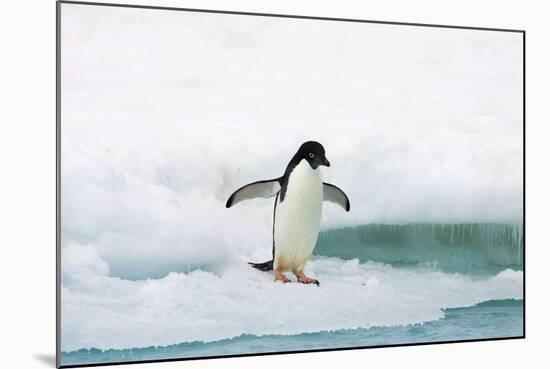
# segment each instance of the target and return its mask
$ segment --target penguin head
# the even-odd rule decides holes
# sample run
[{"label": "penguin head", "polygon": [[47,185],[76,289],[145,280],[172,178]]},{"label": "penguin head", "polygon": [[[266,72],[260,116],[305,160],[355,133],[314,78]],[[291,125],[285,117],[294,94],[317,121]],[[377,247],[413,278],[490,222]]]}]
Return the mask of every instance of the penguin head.
[{"label": "penguin head", "polygon": [[299,149],[296,155],[300,159],[305,159],[310,165],[312,169],[317,169],[320,165],[330,167],[330,163],[326,157],[324,147],[319,143],[315,141],[309,141],[302,144]]}]

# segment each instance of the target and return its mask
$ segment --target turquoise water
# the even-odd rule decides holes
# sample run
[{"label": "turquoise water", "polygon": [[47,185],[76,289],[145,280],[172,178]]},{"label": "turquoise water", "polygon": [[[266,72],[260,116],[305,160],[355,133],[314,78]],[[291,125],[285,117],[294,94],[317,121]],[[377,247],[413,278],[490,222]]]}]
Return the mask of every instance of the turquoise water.
[{"label": "turquoise water", "polygon": [[519,337],[523,335],[523,300],[499,300],[482,303],[472,307],[446,309],[444,319],[409,326],[387,327],[373,327],[368,329],[341,330],[330,332],[321,332],[286,336],[280,335],[257,336],[251,335],[244,335],[230,339],[207,343],[197,342],[185,343],[163,347],[153,347],[123,350],[81,350],[62,354],[63,365],[82,364],[179,358],[187,358],[277,352],[384,345],[432,342],[510,337]]},{"label": "turquoise water", "polygon": [[[471,278],[472,287],[478,281],[494,279],[503,270],[523,271],[523,227],[519,225],[503,224],[469,224],[418,224],[390,225],[374,224],[328,231],[321,233],[315,250],[316,258],[330,257],[334,260],[349,260],[356,259],[360,262],[376,262],[392,266],[389,270],[373,265],[363,269],[341,269],[360,273],[377,270],[376,285],[383,289],[375,290],[384,293],[384,287],[399,283],[400,277],[388,273],[404,270],[407,281],[426,281],[419,277],[428,271],[440,271],[446,275]],[[185,342],[159,347],[148,347],[114,350],[83,349],[61,353],[62,366],[71,365],[168,359],[268,353],[325,349],[452,341],[514,337],[521,337],[523,333],[523,300],[508,298],[504,296],[471,306],[443,309],[442,319],[416,324],[373,326],[369,328],[346,329],[287,335],[277,334],[257,335],[245,334],[235,337],[207,342]],[[419,294],[416,289],[426,286],[413,284],[407,291],[417,298]],[[356,288],[355,279],[350,279],[349,288]],[[522,296],[520,284],[516,296]],[[411,317],[416,306],[410,305]],[[321,283],[321,288],[327,288],[327,284]],[[358,327],[364,318],[358,318]],[[393,301],[390,294],[387,301]],[[371,279],[365,278],[367,285]],[[443,283],[438,279],[433,283]]]},{"label": "turquoise water", "polygon": [[504,269],[523,270],[523,226],[514,224],[480,223],[446,224],[422,223],[400,225],[371,224],[354,227],[342,228],[321,233],[315,249],[315,254],[350,259],[357,258],[361,261],[368,260],[413,267],[421,263],[431,263],[443,272],[467,274],[495,274]]}]

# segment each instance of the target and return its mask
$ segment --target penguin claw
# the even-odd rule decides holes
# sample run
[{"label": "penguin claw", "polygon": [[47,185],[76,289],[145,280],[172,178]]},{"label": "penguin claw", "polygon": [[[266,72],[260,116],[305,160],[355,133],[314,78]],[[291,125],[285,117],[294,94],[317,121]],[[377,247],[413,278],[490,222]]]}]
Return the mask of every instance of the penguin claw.
[{"label": "penguin claw", "polygon": [[311,278],[308,277],[304,275],[302,276],[298,276],[298,281],[303,284],[314,284],[318,286],[320,286],[320,282],[318,280]]},{"label": "penguin claw", "polygon": [[314,279],[311,281],[306,283],[310,284],[314,284],[318,287],[320,286],[320,282],[318,280]]}]

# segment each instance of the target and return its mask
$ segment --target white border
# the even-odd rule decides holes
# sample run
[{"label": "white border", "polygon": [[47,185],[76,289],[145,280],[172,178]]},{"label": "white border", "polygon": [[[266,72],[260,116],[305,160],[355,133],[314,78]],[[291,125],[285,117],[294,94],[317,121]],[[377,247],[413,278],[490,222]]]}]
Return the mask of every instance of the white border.
[{"label": "white border", "polygon": [[[478,1],[385,1],[374,4],[363,1],[330,1],[274,0],[261,2],[249,0],[215,1],[211,0],[195,1],[146,1],[153,5],[352,18],[520,29],[527,29],[527,277],[527,340],[376,349],[352,351],[154,364],[144,364],[139,367],[172,368],[235,368],[328,367],[363,368],[367,367],[446,368],[475,368],[479,367],[516,368],[547,362],[549,317],[548,270],[550,242],[547,221],[548,217],[550,180],[548,159],[550,155],[549,73],[550,57],[547,15],[543,3],[528,2]],[[3,253],[1,272],[2,299],[0,336],[3,347],[1,360],[3,367],[26,368],[53,367],[52,361],[55,350],[54,298],[55,282],[55,129],[55,48],[55,3],[51,0],[8,1],[2,8],[0,23],[2,100],[0,146],[0,167],[3,175],[0,196],[1,221],[0,242]]]}]

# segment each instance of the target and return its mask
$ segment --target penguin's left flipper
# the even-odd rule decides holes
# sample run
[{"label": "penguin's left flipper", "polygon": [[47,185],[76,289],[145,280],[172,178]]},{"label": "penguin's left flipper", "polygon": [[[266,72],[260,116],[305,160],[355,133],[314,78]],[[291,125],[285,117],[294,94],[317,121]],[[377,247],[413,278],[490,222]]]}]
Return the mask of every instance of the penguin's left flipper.
[{"label": "penguin's left flipper", "polygon": [[244,200],[249,199],[261,197],[264,198],[269,198],[275,196],[281,189],[280,179],[278,178],[276,179],[266,180],[254,182],[246,185],[240,188],[233,193],[229,198],[226,203],[226,208],[229,208],[235,204]]},{"label": "penguin's left flipper", "polygon": [[350,212],[350,203],[349,199],[345,193],[341,189],[334,185],[327,183],[323,182],[323,191],[324,201],[328,201],[339,205],[347,211]]}]

